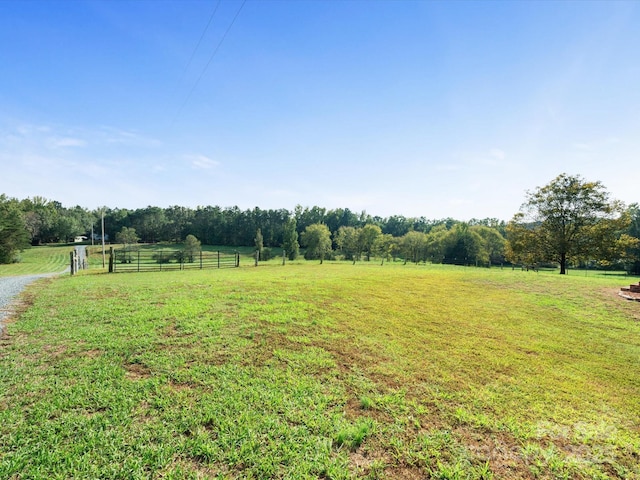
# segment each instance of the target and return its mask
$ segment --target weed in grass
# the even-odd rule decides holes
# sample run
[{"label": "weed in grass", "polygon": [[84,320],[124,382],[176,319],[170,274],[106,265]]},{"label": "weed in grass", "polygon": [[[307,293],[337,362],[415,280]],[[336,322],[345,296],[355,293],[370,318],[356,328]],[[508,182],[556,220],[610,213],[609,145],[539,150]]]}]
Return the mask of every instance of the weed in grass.
[{"label": "weed in grass", "polygon": [[375,425],[371,419],[363,418],[358,420],[355,424],[348,427],[338,432],[334,440],[337,447],[345,447],[353,451],[360,447],[365,438],[373,432]]},{"label": "weed in grass", "polygon": [[485,463],[474,468],[472,475],[475,478],[479,480],[492,480],[494,477],[493,473],[490,467],[489,462],[485,462]]},{"label": "weed in grass", "polygon": [[368,471],[365,477],[366,479],[375,480],[386,478],[385,474],[385,470],[388,464],[382,459],[376,459],[369,463]]},{"label": "weed in grass", "polygon": [[361,398],[360,396],[360,408],[364,410],[369,410],[373,408],[374,404],[374,402],[370,397],[366,396],[362,396]]},{"label": "weed in grass", "polygon": [[437,466],[430,470],[430,474],[431,478],[439,480],[462,480],[467,478],[467,470],[463,467],[459,465],[455,465],[443,464],[438,462]]}]

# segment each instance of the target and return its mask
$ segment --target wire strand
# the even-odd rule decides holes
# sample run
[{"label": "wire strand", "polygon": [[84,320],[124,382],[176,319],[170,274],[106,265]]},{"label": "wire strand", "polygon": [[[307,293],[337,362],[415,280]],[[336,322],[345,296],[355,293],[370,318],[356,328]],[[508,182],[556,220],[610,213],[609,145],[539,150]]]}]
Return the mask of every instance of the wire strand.
[{"label": "wire strand", "polygon": [[196,53],[200,46],[204,37],[210,26],[220,5],[221,1],[222,0],[218,0],[212,13],[209,18],[209,20],[202,33],[186,65],[178,82],[178,87],[182,82],[194,58]]},{"label": "wire strand", "polygon": [[243,0],[241,5],[212,53],[208,61],[204,67],[192,88],[184,101],[178,110],[173,120],[172,124],[174,124],[180,115],[180,114],[190,99],[193,93],[206,72],[209,66],[215,57],[224,41],[237,19],[239,15],[247,1],[248,0]]}]

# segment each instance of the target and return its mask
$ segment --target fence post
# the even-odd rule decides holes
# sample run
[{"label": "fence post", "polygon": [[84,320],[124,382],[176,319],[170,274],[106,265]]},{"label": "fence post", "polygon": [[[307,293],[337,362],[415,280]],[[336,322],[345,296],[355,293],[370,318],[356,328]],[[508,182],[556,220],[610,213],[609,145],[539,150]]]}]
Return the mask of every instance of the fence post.
[{"label": "fence post", "polygon": [[200,251],[200,268],[202,271],[203,267],[203,253],[201,249]]},{"label": "fence post", "polygon": [[286,253],[284,249],[283,248],[282,257],[282,264],[284,267],[286,258]]},{"label": "fence post", "polygon": [[258,266],[259,258],[259,250],[256,250],[255,255],[255,264],[256,268]]},{"label": "fence post", "polygon": [[73,276],[75,272],[74,269],[74,251],[71,251],[70,254],[70,274]]},{"label": "fence post", "polygon": [[114,254],[114,250],[113,247],[110,247],[109,260],[108,269],[109,273],[113,273],[115,270]]},{"label": "fence post", "polygon": [[236,267],[239,267],[240,259],[240,255],[237,251],[236,253]]},{"label": "fence post", "polygon": [[137,255],[137,271],[140,272],[140,251],[138,248]]},{"label": "fence post", "polygon": [[217,251],[217,268],[220,269],[220,251]]}]

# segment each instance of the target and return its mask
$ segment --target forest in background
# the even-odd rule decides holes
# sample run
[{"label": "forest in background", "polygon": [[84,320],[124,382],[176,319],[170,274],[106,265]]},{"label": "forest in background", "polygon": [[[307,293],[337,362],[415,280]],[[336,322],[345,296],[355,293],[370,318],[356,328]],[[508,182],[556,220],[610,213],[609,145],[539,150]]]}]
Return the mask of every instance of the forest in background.
[{"label": "forest in background", "polygon": [[[306,246],[304,235],[307,228],[318,224],[325,225],[330,236],[330,244],[320,255],[324,258],[340,258],[353,261],[373,256],[387,258],[401,258],[405,261],[486,265],[506,263],[509,259],[506,253],[507,222],[496,218],[474,219],[464,222],[452,218],[432,219],[394,215],[387,217],[372,216],[364,211],[358,213],[346,208],[328,209],[316,206],[308,207],[296,206],[294,210],[270,209],[208,206],[193,208],[178,206],[163,208],[152,206],[135,209],[105,207],[93,210],[79,206],[67,207],[56,201],[37,196],[20,200],[1,194],[0,199],[0,233],[4,254],[0,253],[1,264],[19,260],[15,253],[29,246],[56,243],[69,243],[82,236],[88,240],[101,241],[101,227],[103,214],[105,241],[116,244],[118,234],[124,229],[134,229],[136,238],[142,243],[183,242],[188,235],[193,235],[204,245],[245,246],[259,246],[260,250],[265,249],[267,258],[271,247],[284,247],[289,258],[296,258],[298,245]],[[640,257],[640,251],[616,258],[594,259],[579,259],[580,266],[635,269],[628,260],[634,256]],[[640,210],[636,203],[627,208],[632,221],[627,233],[634,237],[640,237]],[[312,248],[306,258],[319,258]]]}]

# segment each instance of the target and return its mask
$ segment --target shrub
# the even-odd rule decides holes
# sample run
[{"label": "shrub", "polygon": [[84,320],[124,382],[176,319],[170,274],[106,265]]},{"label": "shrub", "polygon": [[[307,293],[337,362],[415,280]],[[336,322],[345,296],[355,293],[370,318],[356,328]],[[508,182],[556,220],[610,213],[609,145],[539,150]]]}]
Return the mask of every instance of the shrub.
[{"label": "shrub", "polygon": [[[157,263],[162,264],[170,263],[171,261],[172,255],[170,253],[166,253],[161,251],[152,255],[152,259]],[[176,255],[173,255],[174,259]]]}]

